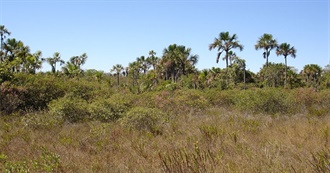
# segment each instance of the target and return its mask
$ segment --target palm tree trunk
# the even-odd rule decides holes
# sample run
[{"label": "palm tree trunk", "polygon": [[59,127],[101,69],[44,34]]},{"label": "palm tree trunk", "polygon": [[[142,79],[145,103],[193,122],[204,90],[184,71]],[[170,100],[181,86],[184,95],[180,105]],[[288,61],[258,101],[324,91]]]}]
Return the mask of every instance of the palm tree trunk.
[{"label": "palm tree trunk", "polygon": [[284,56],[285,60],[285,78],[284,87],[286,87],[287,83],[287,58],[288,57]]},{"label": "palm tree trunk", "polygon": [[246,68],[244,66],[244,78],[243,76],[244,80],[244,91],[246,88]]},{"label": "palm tree trunk", "polygon": [[226,84],[228,85],[229,84],[228,81],[228,51],[226,51],[225,59],[226,61]]},{"label": "palm tree trunk", "polygon": [[117,73],[117,87],[119,87],[119,73]]}]

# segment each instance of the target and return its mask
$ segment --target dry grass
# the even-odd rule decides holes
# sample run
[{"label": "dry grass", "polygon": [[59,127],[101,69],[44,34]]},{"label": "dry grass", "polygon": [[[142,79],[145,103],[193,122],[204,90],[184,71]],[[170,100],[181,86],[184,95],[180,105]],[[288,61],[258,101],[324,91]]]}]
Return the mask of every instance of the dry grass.
[{"label": "dry grass", "polygon": [[[168,121],[161,135],[154,135],[147,132],[131,131],[122,127],[117,123],[83,122],[85,123],[50,125],[33,125],[21,117],[0,118],[0,172],[330,172],[330,116],[316,117],[310,117],[306,115],[294,115],[290,116],[280,115],[275,116],[246,114],[219,108],[211,108],[197,114],[179,115]],[[39,113],[33,116],[39,116],[47,119],[46,113]]]}]

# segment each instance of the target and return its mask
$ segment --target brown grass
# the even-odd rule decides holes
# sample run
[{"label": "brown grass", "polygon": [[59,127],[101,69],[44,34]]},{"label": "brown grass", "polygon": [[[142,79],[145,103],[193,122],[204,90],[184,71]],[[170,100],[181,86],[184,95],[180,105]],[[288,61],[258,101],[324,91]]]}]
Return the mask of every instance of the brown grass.
[{"label": "brown grass", "polygon": [[[116,123],[87,122],[72,124],[67,123],[55,125],[33,125],[21,117],[1,117],[0,122],[0,172],[326,172],[330,171],[330,116],[312,117],[305,115],[294,115],[290,116],[280,115],[275,116],[261,115],[255,115],[218,108],[211,108],[195,114],[183,115],[173,118],[167,122],[162,135],[156,135],[146,132],[128,130]],[[48,117],[43,113],[37,113],[33,116]]]}]

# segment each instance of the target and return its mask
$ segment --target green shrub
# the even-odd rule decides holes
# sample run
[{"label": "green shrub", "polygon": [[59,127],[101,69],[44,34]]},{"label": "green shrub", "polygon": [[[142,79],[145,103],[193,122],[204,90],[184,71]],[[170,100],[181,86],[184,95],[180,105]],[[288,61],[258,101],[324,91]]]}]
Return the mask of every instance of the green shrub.
[{"label": "green shrub", "polygon": [[53,76],[39,75],[30,75],[22,76],[24,75],[18,76],[17,74],[17,79],[21,80],[20,83],[24,82],[25,83],[21,85],[26,89],[26,92],[24,96],[25,105],[24,105],[26,109],[33,110],[42,110],[47,108],[47,104],[51,102],[52,101],[64,96],[65,94],[65,89],[63,85],[63,81],[61,81],[57,78]]},{"label": "green shrub", "polygon": [[277,89],[258,89],[254,90],[246,90],[238,92],[234,97],[234,103],[237,108],[244,111],[249,111],[259,113],[273,114],[280,113],[292,113],[295,111],[294,108],[294,99],[290,93],[289,91]]},{"label": "green shrub", "polygon": [[66,94],[72,96],[70,97],[75,97],[83,99],[87,101],[91,100],[93,97],[93,92],[95,89],[95,88],[94,84],[98,84],[96,83],[88,83],[84,81],[76,81],[71,79],[67,84],[68,85],[67,88]]},{"label": "green shrub", "polygon": [[96,101],[95,101],[89,106],[89,110],[92,119],[99,120],[105,122],[116,120],[120,118],[128,111],[131,106],[131,104],[126,100],[110,98],[111,99],[100,99]]},{"label": "green shrub", "polygon": [[49,114],[47,112],[43,112],[39,113],[38,112],[34,113],[29,113],[22,117],[21,122],[27,127],[29,127],[35,129],[50,129],[54,127],[56,127],[62,124],[63,122],[63,121],[62,117]]},{"label": "green shrub", "polygon": [[158,134],[162,133],[162,127],[167,118],[167,115],[159,109],[153,108],[134,107],[129,111],[127,112],[126,116],[125,116],[119,120],[122,125],[130,129],[135,129],[137,130],[150,132],[154,134]]},{"label": "green shrub", "polygon": [[26,92],[26,90],[24,88],[20,87],[12,86],[5,82],[0,85],[0,114],[8,115],[12,113],[16,112],[20,110],[23,110],[25,102],[24,101],[24,95]]},{"label": "green shrub", "polygon": [[69,97],[65,97],[51,101],[49,105],[49,112],[54,116],[58,116],[63,118],[64,120],[72,123],[81,121],[86,119],[89,118],[88,105],[87,101],[81,98]]},{"label": "green shrub", "polygon": [[228,90],[222,90],[215,88],[213,89],[209,89],[205,91],[205,96],[210,103],[211,104],[214,106],[219,107],[226,107],[234,105],[233,96],[235,92],[240,92],[237,90],[238,91]]},{"label": "green shrub", "polygon": [[175,91],[174,95],[175,97],[176,109],[181,111],[184,112],[193,110],[194,112],[203,110],[209,106],[208,100],[204,97],[204,95],[201,91],[192,89],[188,90],[179,90]]}]

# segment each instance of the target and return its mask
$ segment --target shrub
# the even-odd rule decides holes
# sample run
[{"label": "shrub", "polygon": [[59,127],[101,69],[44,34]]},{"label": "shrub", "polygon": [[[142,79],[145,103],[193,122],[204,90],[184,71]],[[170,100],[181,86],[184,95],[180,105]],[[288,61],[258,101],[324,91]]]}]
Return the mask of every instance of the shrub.
[{"label": "shrub", "polygon": [[292,113],[296,110],[292,109],[294,108],[293,102],[294,104],[294,99],[288,91],[276,89],[258,89],[256,90],[245,90],[235,94],[234,98],[234,102],[235,106],[241,110],[245,111],[249,111],[259,113],[273,114],[280,113]]},{"label": "shrub", "polygon": [[231,106],[234,104],[233,97],[234,93],[239,91],[226,90],[222,90],[215,88],[214,89],[210,89],[205,91],[205,96],[213,106],[222,107],[226,107]]},{"label": "shrub", "polygon": [[37,113],[29,113],[22,117],[21,122],[26,126],[35,129],[50,129],[54,127],[56,127],[62,124],[63,122],[63,121],[62,117],[49,114],[47,112],[43,112],[39,113],[35,112]]},{"label": "shrub", "polygon": [[7,83],[2,83],[0,86],[0,113],[7,115],[11,114],[12,113],[23,109],[24,101],[24,95],[26,92],[26,90],[24,88],[20,87],[11,86]]},{"label": "shrub", "polygon": [[176,108],[182,111],[182,112],[191,111],[199,111],[203,110],[209,106],[208,100],[204,97],[204,95],[201,91],[192,89],[188,90],[179,90],[174,93],[176,106],[178,107]]},{"label": "shrub", "polygon": [[89,106],[89,110],[92,119],[99,120],[105,122],[116,120],[120,118],[128,111],[131,106],[131,104],[126,100],[110,98],[111,99],[100,99],[96,101],[95,101]]},{"label": "shrub", "polygon": [[49,112],[54,116],[59,116],[63,118],[64,120],[72,123],[81,121],[85,119],[89,118],[88,105],[87,101],[84,100],[80,98],[66,96],[66,97],[61,98],[50,102],[49,107]]},{"label": "shrub", "polygon": [[162,127],[167,118],[166,114],[160,110],[155,108],[150,108],[136,107],[131,109],[131,110],[127,112],[126,116],[120,119],[120,123],[124,126],[130,129],[135,129],[137,130],[150,132],[154,134],[158,134],[162,133]]},{"label": "shrub", "polygon": [[90,84],[84,81],[77,81],[70,79],[67,88],[67,95],[70,95],[71,97],[75,97],[83,99],[87,101],[91,100],[93,97],[93,92],[95,89],[95,88],[94,84],[98,84],[96,83],[92,83]]},{"label": "shrub", "polygon": [[19,81],[24,88],[26,89],[24,96],[25,105],[23,106],[27,109],[34,110],[42,110],[47,108],[48,103],[49,103],[53,100],[55,100],[65,95],[65,89],[62,81],[53,76],[39,75],[25,75],[21,74],[16,76]]}]

